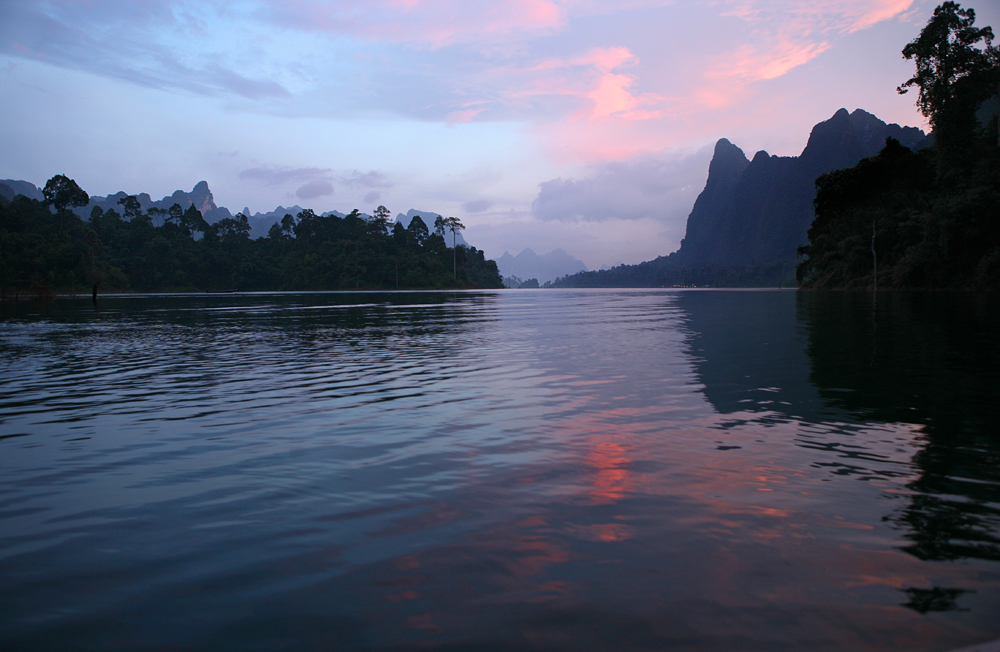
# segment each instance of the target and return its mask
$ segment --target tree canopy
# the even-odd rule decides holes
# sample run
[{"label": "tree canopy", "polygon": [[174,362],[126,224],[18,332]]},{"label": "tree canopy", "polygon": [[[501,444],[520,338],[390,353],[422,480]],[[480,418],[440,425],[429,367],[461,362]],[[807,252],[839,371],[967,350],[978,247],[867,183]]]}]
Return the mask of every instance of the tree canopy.
[{"label": "tree canopy", "polygon": [[80,188],[74,180],[60,174],[53,177],[47,182],[43,189],[44,203],[54,207],[57,211],[61,212],[72,206],[77,207],[86,206],[90,200],[88,194]]},{"label": "tree canopy", "polygon": [[66,208],[87,205],[88,195],[71,179],[59,174],[46,184],[43,203],[19,195],[9,202],[0,200],[0,295],[39,295],[88,287],[98,282],[107,290],[166,291],[290,290],[503,287],[496,264],[475,248],[461,246],[453,251],[453,274],[447,274],[447,247],[442,236],[429,234],[423,221],[415,217],[407,230],[400,227],[388,232],[388,209],[381,206],[367,222],[356,209],[347,217],[322,216],[309,209],[281,218],[264,238],[251,239],[249,220],[243,213],[208,224],[194,206],[144,210],[137,197],[128,195],[119,201],[123,214],[95,206],[86,222]]},{"label": "tree canopy", "polygon": [[939,5],[918,38],[905,46],[903,56],[916,62],[916,74],[899,88],[900,93],[915,85],[921,89],[917,104],[934,126],[934,145],[915,152],[889,138],[879,155],[863,160],[854,167],[822,175],[816,180],[815,219],[808,233],[809,243],[799,249],[802,259],[796,273],[805,288],[967,288],[994,289],[1000,287],[1000,153],[996,118],[980,121],[976,114],[985,99],[996,93],[1000,74],[1000,58],[991,43],[992,29],[974,27],[975,12],[950,1]]},{"label": "tree canopy", "polygon": [[975,26],[975,12],[973,8],[964,9],[956,2],[949,1],[938,6],[918,37],[906,45],[902,52],[904,59],[915,61],[916,73],[896,89],[902,95],[914,86],[920,88],[916,105],[923,115],[928,118],[938,137],[947,143],[968,137],[968,131],[974,123],[974,113],[982,102],[996,93],[1000,79],[1000,52],[992,44],[993,32],[990,26],[979,28]]}]

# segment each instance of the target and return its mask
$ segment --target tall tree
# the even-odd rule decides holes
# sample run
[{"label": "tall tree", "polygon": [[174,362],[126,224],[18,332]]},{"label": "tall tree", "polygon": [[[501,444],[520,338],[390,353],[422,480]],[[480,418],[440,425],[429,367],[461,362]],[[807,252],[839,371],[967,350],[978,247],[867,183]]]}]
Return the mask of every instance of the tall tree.
[{"label": "tall tree", "polygon": [[442,224],[444,228],[451,231],[453,235],[453,272],[455,280],[457,281],[457,230],[465,230],[465,227],[457,217],[449,217],[442,220]]},{"label": "tall tree", "polygon": [[995,93],[1000,79],[1000,51],[992,45],[993,33],[991,27],[975,28],[975,12],[972,8],[964,9],[956,2],[948,1],[937,7],[933,15],[918,37],[906,45],[902,52],[904,58],[916,62],[916,74],[896,89],[901,94],[906,94],[911,87],[919,87],[919,94],[916,104],[922,114],[928,118],[934,130],[936,140],[943,149],[953,151],[970,137],[976,124],[975,113],[981,103]]},{"label": "tall tree", "polygon": [[69,207],[79,207],[86,206],[89,202],[89,195],[81,189],[75,181],[63,175],[57,175],[48,180],[43,190],[44,203],[49,206],[54,206],[59,213]]},{"label": "tall tree", "polygon": [[415,215],[408,226],[407,231],[411,239],[418,245],[422,246],[429,235],[429,231],[426,224],[419,215]]},{"label": "tall tree", "polygon": [[391,213],[384,205],[380,205],[375,210],[373,215],[368,221],[368,232],[379,236],[385,235],[389,232],[389,228]]},{"label": "tall tree", "polygon": [[209,226],[198,209],[192,203],[184,212],[181,217],[181,225],[189,232],[198,231],[202,233],[206,232]]},{"label": "tall tree", "polygon": [[167,211],[167,217],[165,218],[167,222],[172,222],[180,227],[182,219],[183,210],[179,203],[174,203]]},{"label": "tall tree", "polygon": [[147,211],[147,213],[153,222],[155,226],[160,227],[164,222],[164,216],[168,215],[168,210],[152,206]]},{"label": "tall tree", "polygon": [[117,203],[122,206],[126,219],[133,220],[142,214],[142,210],[141,205],[137,197],[131,195],[119,199]]}]

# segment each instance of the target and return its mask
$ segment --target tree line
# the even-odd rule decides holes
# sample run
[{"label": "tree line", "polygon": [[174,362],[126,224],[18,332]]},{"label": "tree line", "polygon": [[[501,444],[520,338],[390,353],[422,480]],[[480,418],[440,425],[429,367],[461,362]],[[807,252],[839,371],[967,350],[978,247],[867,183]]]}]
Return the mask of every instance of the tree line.
[{"label": "tree line", "polygon": [[80,219],[71,209],[87,206],[90,198],[72,179],[59,174],[46,183],[41,201],[18,195],[10,201],[0,198],[0,294],[6,297],[51,295],[56,292],[89,291],[220,291],[499,288],[503,283],[495,263],[474,247],[456,246],[450,252],[445,237],[465,228],[457,218],[438,218],[431,229],[420,217],[414,217],[408,227],[390,223],[390,211],[381,205],[369,218],[355,210],[344,218],[318,215],[308,208],[273,225],[266,237],[251,239],[248,218],[241,213],[209,225],[195,206],[142,209],[135,195],[119,199],[120,212],[93,207],[88,221]]},{"label": "tree line", "polygon": [[951,1],[938,6],[919,36],[903,49],[903,56],[916,64],[916,74],[897,89],[900,93],[919,88],[917,106],[932,126],[933,145],[914,152],[890,138],[881,153],[852,167],[827,174],[816,179],[815,219],[808,233],[809,243],[799,249],[798,278],[804,288],[932,288],[993,289],[1000,287],[1000,136],[992,98],[1000,88],[1000,52],[992,45],[993,33],[990,27],[976,28],[974,11]]}]

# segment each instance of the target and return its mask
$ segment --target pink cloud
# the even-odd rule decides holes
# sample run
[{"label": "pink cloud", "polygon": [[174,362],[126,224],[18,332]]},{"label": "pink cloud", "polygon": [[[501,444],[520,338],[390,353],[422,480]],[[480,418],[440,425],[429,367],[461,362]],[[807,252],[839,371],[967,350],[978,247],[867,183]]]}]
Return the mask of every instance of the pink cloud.
[{"label": "pink cloud", "polygon": [[447,114],[446,119],[446,124],[453,126],[456,124],[465,123],[469,122],[482,112],[483,107],[473,108],[469,107],[453,111]]},{"label": "pink cloud", "polygon": [[579,66],[592,66],[605,73],[609,72],[626,64],[633,64],[639,61],[628,48],[619,46],[606,48],[596,48],[582,55],[576,57],[548,59],[528,69],[534,71],[564,68]]},{"label": "pink cloud", "polygon": [[[478,100],[453,107],[444,118],[451,124],[523,111],[531,115],[561,151],[590,160],[630,156],[653,148],[691,142],[693,131],[685,123],[704,123],[708,114],[739,114],[738,104],[747,99],[746,87],[757,82],[777,79],[828,51],[840,37],[901,15],[911,7],[914,0],[835,0],[819,3],[802,0],[725,0],[716,4],[725,15],[737,17],[746,24],[745,36],[734,41],[734,49],[715,58],[702,57],[685,64],[680,78],[651,78],[629,46],[596,47],[581,54],[553,57],[519,66],[507,63],[477,72],[476,83],[483,91]],[[451,45],[474,37],[487,39],[522,28],[555,31],[567,26],[568,17],[595,11],[601,0],[577,4],[566,0],[520,0],[503,6],[490,2],[471,8],[456,9],[455,0],[383,0],[376,7],[393,7],[396,12],[417,21],[410,33],[419,31],[420,22],[443,15],[446,8],[455,13],[422,37],[431,46]],[[468,24],[474,16],[479,22],[464,35],[456,35],[457,27]],[[672,98],[647,89],[668,87]],[[559,134],[572,141],[568,147]]]},{"label": "pink cloud", "polygon": [[738,17],[753,25],[761,26],[773,31],[808,33],[849,33],[870,27],[878,23],[904,13],[913,4],[913,0],[829,0],[822,2],[802,0],[725,0],[721,4],[727,8],[722,14]]},{"label": "pink cloud", "polygon": [[807,63],[830,47],[829,42],[801,43],[790,41],[783,41],[763,53],[749,45],[743,46],[734,52],[727,53],[719,57],[715,66],[708,72],[708,77],[737,78],[749,81],[769,80],[779,77],[796,67]]},{"label": "pink cloud", "polygon": [[[351,0],[286,0],[282,2],[259,2],[260,12],[278,23],[298,30],[350,34],[373,40],[401,43],[411,43],[436,48],[462,43],[475,44],[500,37],[522,40],[532,33],[562,31],[570,17],[605,14],[625,8],[663,5],[660,0],[635,0],[625,3],[602,0],[485,0],[473,3],[462,0],[369,0],[361,4]],[[913,4],[913,0],[830,0],[826,2],[811,2],[807,0],[720,0],[723,15],[734,16],[760,27],[781,31],[781,25],[805,35],[832,31],[848,34],[902,14]],[[611,60],[602,66],[604,73],[620,66],[624,62]],[[614,48],[593,51],[614,56]]]},{"label": "pink cloud", "polygon": [[861,30],[903,14],[912,6],[914,0],[833,0],[818,3],[807,0],[767,0],[730,0],[724,4],[728,9],[722,14],[740,18],[748,24],[760,45],[744,45],[719,57],[709,76],[731,77],[751,81],[769,80],[782,76],[794,68],[807,63],[830,48],[832,39]]},{"label": "pink cloud", "polygon": [[36,52],[25,46],[19,43],[13,43],[11,47],[16,51],[28,56],[44,59],[47,58],[45,54],[40,52]]},{"label": "pink cloud", "polygon": [[662,117],[666,114],[662,111],[658,110],[649,111],[651,110],[636,109],[623,112],[620,115],[623,119],[633,121],[650,120]]},{"label": "pink cloud", "polygon": [[436,48],[459,43],[477,43],[485,37],[509,36],[520,37],[527,33],[555,30],[563,26],[565,18],[563,4],[568,0],[495,0],[473,3],[456,0],[374,0],[361,4],[345,0],[322,2],[318,0],[291,0],[270,5],[263,12],[280,24],[299,30],[350,34],[378,41],[411,43]]},{"label": "pink cloud", "polygon": [[729,0],[724,3],[729,9],[723,14],[741,18],[750,26],[755,44],[745,44],[734,50],[717,57],[706,75],[706,80],[721,79],[748,82],[777,79],[796,67],[806,64],[831,48],[834,41],[841,37],[902,15],[912,7],[914,0],[831,0],[819,3],[807,0]]},{"label": "pink cloud", "polygon": [[635,81],[626,75],[616,74],[605,74],[601,78],[597,87],[586,94],[595,104],[592,111],[592,117],[599,118],[607,118],[613,114],[632,110],[640,101],[626,89]]},{"label": "pink cloud", "polygon": [[638,65],[639,60],[627,47],[594,48],[581,56],[547,59],[523,71],[510,71],[516,74],[541,74],[542,78],[537,78],[525,89],[515,94],[520,97],[535,95],[556,95],[574,97],[589,100],[589,106],[570,119],[605,119],[645,120],[660,116],[660,111],[637,109],[640,105],[657,103],[662,99],[652,94],[635,95],[628,89],[637,80],[632,76],[614,72],[617,67]]},{"label": "pink cloud", "polygon": [[914,0],[841,0],[824,5],[828,8],[824,13],[828,18],[832,30],[850,33],[868,28],[880,22],[891,19],[904,13],[912,6]]}]

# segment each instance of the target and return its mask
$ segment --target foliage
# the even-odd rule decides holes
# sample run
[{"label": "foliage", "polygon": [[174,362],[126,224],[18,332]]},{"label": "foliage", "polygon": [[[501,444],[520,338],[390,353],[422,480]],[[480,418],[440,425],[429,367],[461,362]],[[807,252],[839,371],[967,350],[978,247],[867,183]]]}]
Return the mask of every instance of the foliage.
[{"label": "foliage", "polygon": [[457,278],[457,231],[466,229],[465,227],[457,217],[449,217],[441,220],[440,226],[445,230],[449,230],[452,232],[453,240],[453,268],[455,281]]},{"label": "foliage", "polygon": [[75,182],[64,175],[56,175],[47,182],[43,190],[44,204],[53,207],[59,212],[63,212],[69,207],[75,207],[86,206],[89,201],[89,196]]},{"label": "foliage", "polygon": [[[980,104],[992,95],[997,86],[997,72],[1000,67],[1000,52],[992,45],[993,33],[990,27],[978,28],[974,26],[976,12],[972,9],[962,9],[958,3],[949,1],[937,7],[932,17],[916,39],[906,45],[902,52],[904,57],[916,63],[916,74],[896,89],[902,95],[915,85],[920,88],[917,107],[930,121],[938,136],[952,137],[952,130],[974,124],[973,115]],[[976,47],[982,41],[983,47]]]},{"label": "foliage", "polygon": [[503,287],[495,261],[486,260],[482,251],[462,246],[452,253],[453,270],[447,270],[448,249],[442,236],[428,234],[426,225],[415,217],[409,228],[388,230],[388,209],[381,207],[367,223],[356,210],[344,218],[320,216],[309,210],[286,216],[271,228],[267,237],[251,240],[248,218],[241,213],[208,225],[194,205],[185,209],[176,204],[165,211],[153,209],[144,213],[135,196],[120,200],[123,214],[95,206],[88,221],[82,221],[66,207],[85,205],[88,197],[72,180],[60,175],[46,184],[44,203],[19,196],[8,202],[0,202],[0,291],[5,295],[44,295],[55,291],[71,291],[99,284],[106,290],[167,291],[294,290]]},{"label": "foliage", "polygon": [[[816,180],[815,219],[808,233],[809,244],[799,249],[802,258],[796,273],[805,288],[963,288],[994,289],[1000,287],[1000,157],[996,120],[979,123],[975,110],[994,92],[1000,69],[1000,59],[991,43],[992,29],[974,27],[974,10],[964,10],[952,1],[938,7],[919,38],[907,45],[902,54],[916,61],[917,73],[898,90],[915,85],[922,89],[917,104],[935,127],[934,146],[913,152],[889,138],[882,152],[849,168],[821,176]],[[982,40],[984,48],[973,47]]]},{"label": "foliage", "polygon": [[1000,150],[995,146],[996,132],[987,132],[964,144],[968,160],[962,175],[937,175],[940,153],[936,147],[913,152],[890,139],[881,153],[852,167],[817,178],[816,217],[808,233],[809,244],[799,249],[803,259],[796,272],[804,288],[868,288],[876,285],[880,288],[965,288],[994,289],[1000,286]]},{"label": "foliage", "polygon": [[634,265],[621,265],[605,270],[580,272],[546,283],[543,287],[570,288],[653,287],[657,288],[672,287],[784,287],[794,283],[793,265],[785,263],[758,264],[752,265],[690,265],[677,263],[675,254]]}]

